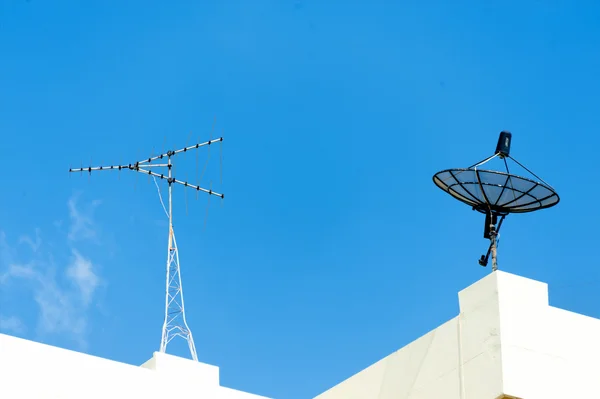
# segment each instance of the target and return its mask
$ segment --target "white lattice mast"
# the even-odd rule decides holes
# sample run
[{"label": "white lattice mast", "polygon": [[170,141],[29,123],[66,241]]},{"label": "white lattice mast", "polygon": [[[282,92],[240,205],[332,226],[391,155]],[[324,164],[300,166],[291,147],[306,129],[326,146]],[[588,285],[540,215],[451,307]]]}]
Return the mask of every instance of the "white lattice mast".
[{"label": "white lattice mast", "polygon": [[[168,344],[176,337],[181,337],[187,341],[192,359],[197,361],[197,355],[192,333],[187,323],[185,312],[181,274],[177,244],[173,226],[173,205],[172,190],[175,183],[191,189],[223,198],[225,195],[177,179],[173,175],[173,157],[178,154],[197,149],[204,146],[208,146],[216,142],[223,142],[223,137],[216,139],[171,151],[131,164],[123,165],[116,165],[69,169],[69,172],[90,172],[104,170],[130,170],[151,176],[155,179],[159,178],[166,181],[168,185],[168,210],[165,208],[169,221],[168,248],[166,274],[165,307],[165,316],[162,331],[161,343],[159,351],[165,354]],[[152,168],[167,169],[166,173],[159,173],[149,170]],[[162,161],[166,157],[168,163],[151,163],[155,161]]]}]

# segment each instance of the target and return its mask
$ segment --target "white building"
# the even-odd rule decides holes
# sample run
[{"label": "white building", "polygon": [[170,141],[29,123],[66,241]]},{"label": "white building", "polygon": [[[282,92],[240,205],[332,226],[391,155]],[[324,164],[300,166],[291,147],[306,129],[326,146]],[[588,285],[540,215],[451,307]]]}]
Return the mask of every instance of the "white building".
[{"label": "white building", "polygon": [[[548,306],[547,284],[498,271],[491,274],[459,293],[460,314],[434,330],[322,394],[316,399],[600,399],[600,320]],[[184,398],[229,399],[259,399],[263,397],[223,387],[219,385],[219,371],[217,367],[157,352],[142,367],[134,366],[0,334],[0,399],[150,398],[171,395]]]},{"label": "white building", "polygon": [[214,366],[162,353],[155,352],[153,357],[140,367],[126,364],[31,341],[6,335],[0,334],[0,399],[89,399],[154,398],[169,397],[219,399],[267,399],[263,397],[223,387],[219,383],[219,368]]},{"label": "white building", "polygon": [[460,315],[320,395],[316,399],[560,399],[600,399],[600,320],[548,306],[548,288],[546,284],[507,273],[496,271],[459,293]]}]

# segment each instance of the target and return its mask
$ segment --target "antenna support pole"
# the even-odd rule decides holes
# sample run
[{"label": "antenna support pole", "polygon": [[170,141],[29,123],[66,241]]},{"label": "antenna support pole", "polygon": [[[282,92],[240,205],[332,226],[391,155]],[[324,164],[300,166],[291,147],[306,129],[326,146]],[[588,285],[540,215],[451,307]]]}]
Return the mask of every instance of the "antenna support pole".
[{"label": "antenna support pole", "polygon": [[[183,153],[218,142],[223,142],[223,137],[168,152],[133,163],[121,165],[114,165],[69,169],[69,172],[87,172],[107,170],[129,170],[168,181],[168,210],[167,214],[169,221],[168,250],[167,256],[165,300],[165,311],[160,348],[160,352],[166,353],[167,346],[173,338],[180,337],[187,341],[191,356],[194,361],[198,360],[194,341],[186,320],[180,267],[176,237],[173,226],[173,203],[172,190],[174,185],[178,184],[197,191],[202,191],[212,196],[224,197],[225,195],[177,179],[173,175],[173,157],[179,153]],[[158,173],[151,170],[151,168],[167,168],[167,173]],[[168,163],[162,163],[166,157]],[[161,163],[152,163],[156,161]]]},{"label": "antenna support pole", "polygon": [[494,225],[491,225],[490,228],[491,253],[492,257],[492,272],[496,271],[498,269],[497,262],[497,233]]},{"label": "antenna support pole", "polygon": [[498,224],[497,221],[497,215],[487,214],[486,217],[486,222],[485,226],[484,237],[490,239],[490,245],[486,254],[481,256],[479,260],[479,264],[484,267],[487,267],[489,257],[491,253],[492,259],[492,272],[498,270],[497,259],[497,250],[498,242],[497,238],[504,219],[506,215],[502,215]]},{"label": "antenna support pole", "polygon": [[166,271],[165,310],[165,315],[162,330],[160,349],[160,353],[166,353],[168,343],[174,338],[178,336],[187,341],[191,356],[194,361],[198,360],[193,337],[186,320],[181,273],[180,269],[178,251],[173,225],[172,200],[172,188],[174,181],[172,174],[172,154],[169,150],[167,164],[168,172],[167,176],[168,190],[168,199],[169,203],[168,207],[169,225],[168,248]]}]

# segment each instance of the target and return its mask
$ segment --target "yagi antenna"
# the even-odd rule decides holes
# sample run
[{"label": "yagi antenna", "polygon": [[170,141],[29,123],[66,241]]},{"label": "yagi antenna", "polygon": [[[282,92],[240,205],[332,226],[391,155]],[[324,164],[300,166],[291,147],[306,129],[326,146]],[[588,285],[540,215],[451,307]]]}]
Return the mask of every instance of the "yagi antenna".
[{"label": "yagi antenna", "polygon": [[174,337],[181,337],[187,341],[192,359],[198,361],[193,337],[186,320],[179,260],[176,238],[173,227],[173,209],[172,192],[173,186],[178,185],[214,196],[224,198],[224,194],[213,191],[212,186],[208,189],[178,179],[173,175],[174,157],[179,154],[205,147],[217,142],[222,142],[224,138],[220,138],[174,150],[170,150],[164,153],[141,160],[134,163],[104,166],[72,168],[68,172],[89,172],[107,170],[128,170],[140,173],[165,181],[168,185],[168,207],[165,211],[169,219],[168,253],[167,260],[165,306],[165,316],[163,325],[160,352],[165,353],[168,345]]},{"label": "yagi antenna", "polygon": [[[482,266],[486,267],[491,253],[492,259],[492,271],[497,270],[497,256],[498,234],[504,218],[511,213],[526,213],[555,206],[560,201],[559,196],[553,188],[515,159],[510,156],[512,137],[511,132],[503,131],[499,137],[495,153],[481,161],[465,169],[449,169],[438,172],[433,177],[434,184],[458,200],[471,206],[475,210],[485,215],[484,238],[490,239],[490,245],[486,254],[481,256],[478,263]],[[536,179],[522,177],[511,174],[508,166],[507,158],[513,161],[532,175]],[[505,171],[495,171],[478,168],[496,157],[502,159],[505,167]]]}]

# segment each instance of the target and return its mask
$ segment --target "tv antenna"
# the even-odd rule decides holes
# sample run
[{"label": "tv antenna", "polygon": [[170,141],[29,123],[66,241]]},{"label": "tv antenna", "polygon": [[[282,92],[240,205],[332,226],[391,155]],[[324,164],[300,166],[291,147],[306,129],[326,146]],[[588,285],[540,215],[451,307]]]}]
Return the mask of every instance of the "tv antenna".
[{"label": "tv antenna", "polygon": [[[130,164],[74,168],[70,168],[68,172],[86,172],[90,174],[95,171],[114,170],[128,170],[148,175],[154,179],[158,190],[161,202],[169,220],[168,250],[166,276],[165,313],[160,348],[159,352],[166,353],[167,345],[176,337],[180,337],[186,340],[193,360],[198,360],[193,337],[186,320],[177,243],[173,227],[173,212],[172,189],[174,185],[178,184],[196,191],[219,197],[223,199],[225,195],[175,178],[173,171],[174,164],[173,159],[176,155],[204,147],[218,142],[222,143],[223,137],[175,150],[170,150],[164,153]],[[168,185],[168,209],[164,205],[158,184],[157,179],[165,180]],[[153,168],[164,173],[153,172]]]},{"label": "tv antenna", "polygon": [[[492,255],[492,271],[497,271],[497,249],[499,232],[504,218],[511,213],[526,213],[555,206],[559,201],[559,196],[553,188],[515,159],[509,155],[512,138],[512,133],[503,130],[500,134],[495,153],[481,161],[465,169],[449,169],[438,172],[433,177],[434,184],[458,200],[471,206],[472,209],[485,214],[484,238],[490,239],[490,245],[486,254],[481,256],[478,263],[482,266],[487,266],[490,254]],[[510,173],[507,159],[510,159],[531,174],[536,180],[515,175]],[[478,168],[497,157],[502,159],[506,170],[504,172],[481,169]]]}]

